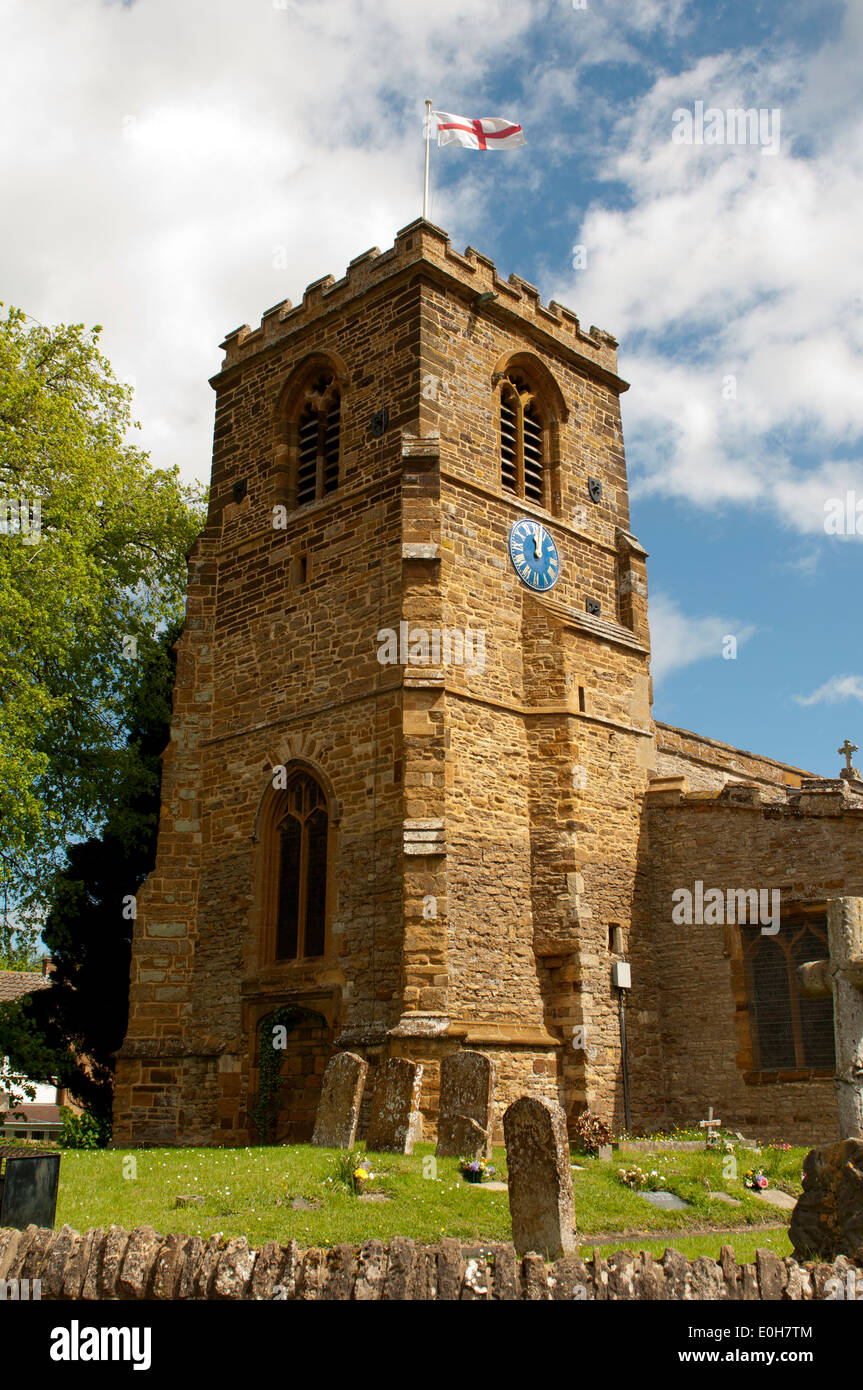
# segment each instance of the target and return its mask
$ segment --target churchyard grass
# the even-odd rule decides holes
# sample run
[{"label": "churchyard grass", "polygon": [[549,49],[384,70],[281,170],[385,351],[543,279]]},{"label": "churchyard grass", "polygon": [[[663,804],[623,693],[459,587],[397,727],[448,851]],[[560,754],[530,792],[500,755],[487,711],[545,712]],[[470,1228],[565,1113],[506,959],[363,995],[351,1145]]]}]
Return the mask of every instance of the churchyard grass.
[{"label": "churchyard grass", "polygon": [[[304,1145],[243,1149],[185,1148],[64,1152],[56,1223],[82,1230],[94,1226],[150,1224],[163,1233],[246,1235],[252,1246],[294,1238],[305,1247],[403,1235],[431,1243],[446,1235],[470,1242],[511,1240],[508,1192],[485,1190],[460,1179],[457,1158],[433,1160],[434,1146],[424,1142],[410,1155],[370,1154],[374,1179],[367,1186],[390,1200],[362,1201],[342,1182],[329,1182],[341,1152]],[[620,1233],[619,1241],[602,1243],[603,1253],[622,1247],[648,1248],[659,1254],[670,1244],[688,1254],[716,1254],[724,1242],[749,1260],[759,1244],[783,1254],[790,1250],[785,1226],[791,1214],[743,1187],[745,1169],[760,1166],[772,1185],[797,1196],[804,1149],[763,1149],[759,1155],[737,1148],[737,1180],[722,1175],[729,1156],[721,1151],[620,1151],[609,1161],[572,1154],[576,1222],[582,1251],[590,1249],[590,1235]],[[633,1163],[664,1175],[663,1187],[691,1204],[683,1211],[659,1209],[620,1182],[617,1170]],[[502,1147],[493,1153],[498,1179],[506,1179],[506,1155]],[[202,1196],[204,1203],[177,1207],[177,1197]],[[741,1203],[732,1207],[710,1194],[725,1191]],[[783,1229],[757,1231],[763,1225],[781,1225]],[[743,1235],[731,1233],[734,1227],[750,1227]],[[292,1208],[295,1198],[311,1205]],[[651,1244],[650,1231],[664,1233]]]}]

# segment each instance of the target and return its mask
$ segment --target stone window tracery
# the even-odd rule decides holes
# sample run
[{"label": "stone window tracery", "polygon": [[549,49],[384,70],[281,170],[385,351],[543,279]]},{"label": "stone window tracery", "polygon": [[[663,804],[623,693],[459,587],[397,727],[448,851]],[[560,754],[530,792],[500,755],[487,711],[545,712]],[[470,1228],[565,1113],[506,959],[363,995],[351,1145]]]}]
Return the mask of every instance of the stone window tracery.
[{"label": "stone window tracery", "polygon": [[325,952],[326,918],[328,817],[326,797],[321,785],[308,773],[298,772],[286,786],[275,828],[276,869],[278,881],[276,913],[275,952],[277,961],[320,956]]},{"label": "stone window tracery", "polygon": [[782,918],[780,931],[774,935],[763,934],[760,927],[742,927],[747,1006],[749,1014],[753,1068],[760,1073],[795,1071],[832,1071],[834,1067],[833,1008],[832,999],[811,999],[799,994],[796,972],[798,965],[828,956],[826,917],[808,916]]}]

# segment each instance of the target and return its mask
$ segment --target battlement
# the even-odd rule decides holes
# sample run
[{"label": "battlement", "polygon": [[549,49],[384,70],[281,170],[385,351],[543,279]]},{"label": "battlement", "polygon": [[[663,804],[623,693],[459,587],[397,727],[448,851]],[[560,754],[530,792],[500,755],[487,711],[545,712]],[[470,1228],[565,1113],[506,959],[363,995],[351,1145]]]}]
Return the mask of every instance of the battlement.
[{"label": "battlement", "polygon": [[374,246],[353,259],[341,279],[327,275],[307,286],[298,305],[286,299],[266,310],[257,329],[245,324],[228,333],[221,345],[225,353],[222,372],[270,347],[321,316],[376,288],[381,282],[415,265],[426,264],[436,276],[467,288],[475,299],[482,295],[495,296],[484,304],[487,311],[515,313],[520,319],[552,336],[557,342],[618,381],[620,391],[628,388],[617,376],[617,343],[613,336],[593,326],[585,333],[575,313],[554,300],[543,305],[537,288],[513,272],[508,279],[501,278],[493,262],[470,246],[461,254],[454,250],[445,231],[420,218],[397,233],[393,246],[385,252]]}]

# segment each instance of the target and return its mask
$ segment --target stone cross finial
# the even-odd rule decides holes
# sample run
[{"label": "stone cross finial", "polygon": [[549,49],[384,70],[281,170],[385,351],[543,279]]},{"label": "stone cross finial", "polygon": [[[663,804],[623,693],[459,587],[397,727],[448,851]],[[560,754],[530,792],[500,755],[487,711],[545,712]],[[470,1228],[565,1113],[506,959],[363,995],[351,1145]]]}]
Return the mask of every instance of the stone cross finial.
[{"label": "stone cross finial", "polygon": [[858,746],[853,744],[846,738],[841,747],[836,751],[845,756],[846,764],[845,768],[840,771],[840,777],[846,779],[851,778],[860,779],[860,774],[852,763],[852,754],[858,750]]}]

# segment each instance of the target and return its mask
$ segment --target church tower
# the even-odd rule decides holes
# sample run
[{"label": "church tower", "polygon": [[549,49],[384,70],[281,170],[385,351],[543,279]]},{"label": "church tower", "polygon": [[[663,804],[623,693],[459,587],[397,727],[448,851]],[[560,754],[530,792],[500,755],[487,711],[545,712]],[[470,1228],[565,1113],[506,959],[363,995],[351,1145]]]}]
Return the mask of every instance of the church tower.
[{"label": "church tower", "polygon": [[285,301],[227,336],[217,377],[212,486],[207,526],[190,554],[187,617],[180,643],[171,737],[164,759],[158,861],[137,899],[128,1035],[117,1061],[114,1142],[206,1144],[309,1139],[326,1060],[349,1048],[376,1065],[390,1055],[422,1060],[425,1135],[434,1135],[439,1059],[462,1046],[487,1052],[497,1067],[497,1120],[515,1095],[530,1093],[561,1101],[570,1119],[589,1108],[622,1124],[620,1023],[611,965],[625,954],[644,896],[638,862],[643,794],[653,759],[645,553],[630,531],[615,340],[577,318],[471,249],[459,256],[441,230],[421,220],[400,231],[391,250],[359,255],[342,279],[314,282],[296,307]]}]

